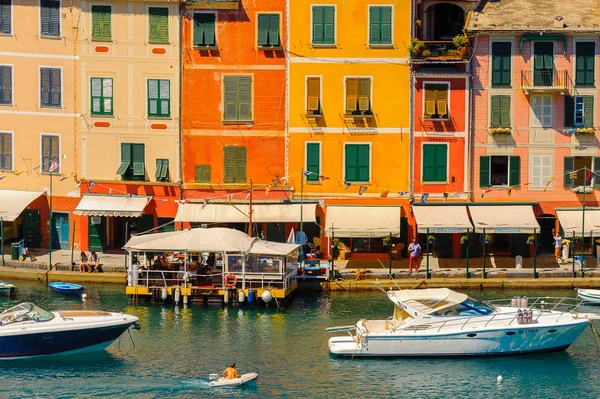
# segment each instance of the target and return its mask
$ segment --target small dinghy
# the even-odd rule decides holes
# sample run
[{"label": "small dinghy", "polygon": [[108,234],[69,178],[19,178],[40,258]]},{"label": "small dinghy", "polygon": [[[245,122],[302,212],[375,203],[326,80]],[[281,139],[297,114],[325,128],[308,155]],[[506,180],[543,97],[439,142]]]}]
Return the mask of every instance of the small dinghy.
[{"label": "small dinghy", "polygon": [[0,296],[9,297],[13,296],[16,288],[13,284],[7,283],[0,281]]},{"label": "small dinghy", "polygon": [[210,374],[209,377],[211,387],[234,387],[255,384],[258,377],[257,373],[252,372],[250,373],[243,374],[237,378],[231,379],[227,379],[217,374]]},{"label": "small dinghy", "polygon": [[600,290],[592,289],[577,289],[578,295],[579,298],[586,302],[600,304]]},{"label": "small dinghy", "polygon": [[81,296],[84,290],[84,286],[79,285],[65,282],[52,282],[48,283],[48,287],[53,291],[59,293],[67,295],[77,296]]}]

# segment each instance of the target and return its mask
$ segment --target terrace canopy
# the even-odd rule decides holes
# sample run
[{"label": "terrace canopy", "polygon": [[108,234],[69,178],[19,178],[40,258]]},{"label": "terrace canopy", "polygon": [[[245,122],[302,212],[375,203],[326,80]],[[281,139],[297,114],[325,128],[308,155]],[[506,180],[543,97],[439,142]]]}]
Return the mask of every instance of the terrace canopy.
[{"label": "terrace canopy", "polygon": [[417,206],[413,205],[413,211],[417,224],[419,233],[462,233],[474,229],[468,216],[466,206]]},{"label": "terrace canopy", "polygon": [[[179,205],[174,222],[224,223],[248,223],[249,219],[249,205],[245,204],[238,204],[234,203],[230,204],[211,203],[205,204],[190,203]],[[254,204],[252,207],[252,221],[256,223],[267,222],[265,223],[290,222],[298,222],[302,219],[303,223],[316,222],[315,210],[317,204]]]},{"label": "terrace canopy", "polygon": [[508,234],[512,233],[521,234],[533,234],[535,229],[539,233],[540,227],[536,219],[531,205],[498,205],[494,206],[469,206],[469,211],[477,233],[487,233]]},{"label": "terrace canopy", "polygon": [[16,220],[27,206],[37,198],[45,193],[42,191],[8,190],[2,189],[0,192],[0,219],[11,222]]}]

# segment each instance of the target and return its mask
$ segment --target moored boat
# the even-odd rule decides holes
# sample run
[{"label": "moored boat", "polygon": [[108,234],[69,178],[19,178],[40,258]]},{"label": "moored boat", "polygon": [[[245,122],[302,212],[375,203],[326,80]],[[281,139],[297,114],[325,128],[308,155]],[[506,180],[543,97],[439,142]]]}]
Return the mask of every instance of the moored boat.
[{"label": "moored boat", "polygon": [[329,349],[332,354],[342,356],[362,356],[435,357],[520,354],[565,350],[580,336],[592,319],[598,319],[598,315],[577,312],[582,301],[574,298],[530,298],[528,303],[515,303],[514,299],[482,302],[445,288],[437,289],[387,291],[387,295],[394,305],[393,317],[382,320],[359,320],[356,325],[330,328],[328,332],[347,332],[349,336],[337,336],[329,339]]},{"label": "moored boat", "polygon": [[585,302],[595,303],[600,304],[600,290],[592,289],[577,289],[578,295],[579,298]]},{"label": "moored boat", "polygon": [[16,288],[13,284],[7,283],[0,281],[0,296],[9,297],[13,296]]},{"label": "moored boat", "polygon": [[40,356],[100,351],[105,349],[132,325],[138,321],[138,317],[126,314],[91,310],[77,310],[49,312],[38,307],[31,303],[22,303],[0,313],[0,359],[21,358]]},{"label": "moored boat", "polygon": [[236,378],[228,379],[218,375],[219,374],[210,374],[209,377],[211,387],[237,387],[239,386],[255,384],[258,377],[257,373],[253,372],[249,373],[243,374]]},{"label": "moored boat", "polygon": [[48,287],[53,291],[59,293],[67,295],[80,296],[83,294],[85,287],[80,285],[64,282],[52,282],[48,283]]}]

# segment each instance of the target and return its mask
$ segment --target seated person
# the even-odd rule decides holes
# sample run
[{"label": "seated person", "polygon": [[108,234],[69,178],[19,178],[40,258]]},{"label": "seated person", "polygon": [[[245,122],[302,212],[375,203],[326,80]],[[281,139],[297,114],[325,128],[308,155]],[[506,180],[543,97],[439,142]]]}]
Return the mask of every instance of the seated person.
[{"label": "seated person", "polygon": [[235,366],[235,363],[231,363],[229,368],[228,366],[228,368],[224,370],[223,374],[222,374],[224,378],[229,379],[239,378],[238,377],[238,373]]},{"label": "seated person", "polygon": [[[89,267],[90,272],[94,272],[99,266],[99,257],[95,251],[92,251],[90,257],[88,258],[88,262],[87,264]],[[100,270],[97,271],[100,272]]]},{"label": "seated person", "polygon": [[81,257],[80,264],[80,272],[87,272],[88,270],[88,259],[87,254],[83,251],[81,251],[80,256]]}]

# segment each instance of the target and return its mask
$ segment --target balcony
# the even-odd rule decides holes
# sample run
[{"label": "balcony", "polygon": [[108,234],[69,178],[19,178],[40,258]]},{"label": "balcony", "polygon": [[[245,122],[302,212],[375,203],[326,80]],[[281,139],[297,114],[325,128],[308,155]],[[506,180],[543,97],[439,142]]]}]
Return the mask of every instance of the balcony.
[{"label": "balcony", "polygon": [[221,9],[239,9],[240,0],[195,0],[197,1],[189,0],[184,0],[185,2],[186,9],[191,10]]},{"label": "balcony", "polygon": [[453,41],[442,40],[444,41],[413,41],[412,46],[410,51],[411,55],[411,62],[415,64],[438,63],[447,63],[468,62],[470,50],[470,46],[468,45],[457,47]]},{"label": "balcony", "polygon": [[558,92],[563,95],[571,90],[573,85],[570,75],[567,70],[560,71],[552,70],[538,70],[536,71],[521,71],[521,88],[527,95],[531,92]]}]

